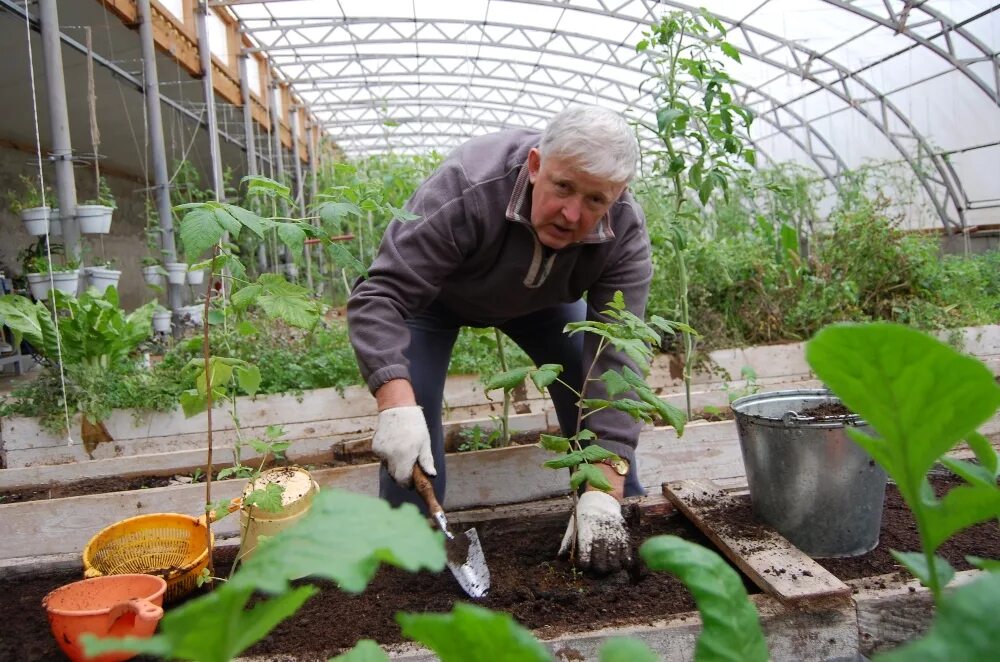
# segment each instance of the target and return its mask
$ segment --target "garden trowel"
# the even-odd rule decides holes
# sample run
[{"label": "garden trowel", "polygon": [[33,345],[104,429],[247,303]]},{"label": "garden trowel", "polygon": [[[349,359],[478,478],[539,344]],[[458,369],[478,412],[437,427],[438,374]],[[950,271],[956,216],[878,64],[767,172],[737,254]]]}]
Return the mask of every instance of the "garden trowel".
[{"label": "garden trowel", "polygon": [[486,596],[490,588],[490,574],[477,532],[473,527],[456,537],[449,530],[446,516],[436,497],[431,482],[419,465],[415,463],[412,474],[414,488],[427,504],[429,513],[446,536],[446,547],[447,565],[462,588],[470,597],[478,599]]}]

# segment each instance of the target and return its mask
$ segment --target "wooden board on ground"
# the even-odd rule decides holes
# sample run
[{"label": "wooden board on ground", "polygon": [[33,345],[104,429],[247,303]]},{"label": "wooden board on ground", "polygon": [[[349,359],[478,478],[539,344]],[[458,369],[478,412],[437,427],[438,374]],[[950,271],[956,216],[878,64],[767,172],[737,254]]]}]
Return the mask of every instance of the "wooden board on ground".
[{"label": "wooden board on ground", "polygon": [[729,522],[723,518],[726,511],[725,504],[734,497],[708,480],[684,480],[662,485],[665,496],[707,536],[718,548],[765,592],[785,602],[799,601],[834,596],[850,596],[851,589],[775,531],[766,528],[761,530],[761,535],[754,539],[744,539],[737,537],[730,531]]}]

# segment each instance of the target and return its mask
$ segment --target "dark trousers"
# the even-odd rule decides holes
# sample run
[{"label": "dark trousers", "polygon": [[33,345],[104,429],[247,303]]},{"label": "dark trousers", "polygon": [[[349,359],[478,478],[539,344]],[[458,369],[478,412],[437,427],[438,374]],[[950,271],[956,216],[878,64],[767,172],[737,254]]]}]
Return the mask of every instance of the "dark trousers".
[{"label": "dark trousers", "polygon": [[[445,503],[446,472],[442,418],[443,391],[451,355],[460,327],[474,325],[442,306],[434,304],[407,321],[411,337],[405,356],[409,362],[411,381],[418,405],[422,407],[430,435],[437,476],[433,481],[438,501]],[[578,390],[582,381],[582,366],[583,332],[569,336],[563,332],[566,323],[586,319],[586,302],[582,300],[573,303],[554,306],[504,323],[498,327],[520,346],[536,365],[555,363],[564,366],[560,378]],[[561,384],[553,383],[548,389],[564,436],[575,434],[577,415],[577,396]],[[383,466],[380,472],[379,494],[394,506],[406,502],[413,503],[426,512],[423,502],[413,491],[399,487]]]}]

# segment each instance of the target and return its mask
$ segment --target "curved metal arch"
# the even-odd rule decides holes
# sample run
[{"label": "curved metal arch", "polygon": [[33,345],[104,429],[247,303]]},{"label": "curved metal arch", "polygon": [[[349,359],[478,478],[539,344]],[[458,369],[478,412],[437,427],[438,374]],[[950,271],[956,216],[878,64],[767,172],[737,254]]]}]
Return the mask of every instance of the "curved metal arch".
[{"label": "curved metal arch", "polygon": [[[879,62],[886,61],[920,45],[928,49],[945,60],[986,94],[994,103],[1000,106],[1000,60],[995,53],[980,40],[953,20],[930,7],[925,2],[918,4],[908,3],[901,13],[897,16],[887,2],[884,6],[889,16],[885,17],[858,6],[854,3],[846,0],[823,0],[825,3],[844,10],[905,35],[916,43],[879,59]],[[992,86],[968,67],[968,63],[957,55],[951,39],[947,37],[952,33],[959,35],[970,45],[981,52],[983,56],[980,61],[992,62],[993,81]],[[938,34],[930,38],[920,36],[914,32],[912,20],[908,20],[908,12],[919,11],[931,17],[932,22],[940,24],[942,28]],[[946,35],[947,50],[932,42],[933,37]],[[996,10],[996,6],[980,14],[984,15]],[[870,63],[865,69],[878,64]]]},{"label": "curved metal arch", "polygon": [[[942,222],[947,226],[954,224],[936,187],[943,189],[945,198],[959,215],[959,224],[964,227],[964,209],[947,169],[912,122],[865,80],[851,77],[851,72],[829,57],[802,47],[772,33],[740,23],[727,16],[715,15],[720,21],[741,32],[750,49],[736,47],[740,53],[786,72],[794,74],[831,93],[858,112],[876,127],[909,165],[921,182]],[[396,43],[400,40],[373,39],[353,33],[350,27],[374,23],[380,26],[395,24],[391,29],[403,40],[416,40],[427,26],[446,39],[421,39],[422,44],[444,43],[477,46],[489,39],[484,24],[455,19],[435,20],[433,25],[425,21],[413,20],[389,20],[354,17],[345,21],[325,21],[325,25],[335,25],[352,37],[345,45],[352,45],[362,38],[369,44]],[[530,44],[543,43],[542,52],[557,56],[575,58],[606,66],[616,65],[588,56],[599,44],[605,46],[619,67],[633,69],[617,58],[616,50],[623,45],[610,40],[574,32],[554,32],[532,27],[506,23],[487,24],[512,32],[519,32]],[[790,66],[755,49],[752,37],[760,37],[771,41],[788,50],[797,66]],[[847,83],[851,79],[882,106],[876,115],[862,105],[870,100],[854,99]],[[479,30],[479,39],[465,42],[455,36],[449,37],[434,25],[452,24],[463,26],[460,36]],[[840,76],[835,83],[828,83],[818,78],[811,68],[811,64],[818,61],[825,64]],[[583,7],[572,7],[574,11],[612,16],[635,22],[637,17]],[[931,178],[917,165],[917,159],[929,158],[940,179]],[[549,50],[548,45],[556,38],[560,38],[572,49],[570,53]],[[319,27],[319,23],[301,23],[297,26],[282,29],[281,24],[268,26],[270,31],[279,31]],[[501,48],[538,52],[540,48],[502,43]],[[568,37],[595,44],[580,51],[568,41]],[[659,4],[687,11],[692,8],[677,2],[659,0]],[[907,133],[890,131],[889,115],[906,129]],[[262,47],[258,49],[270,52],[314,47],[308,45],[304,47]],[[902,143],[904,139],[916,142],[916,157],[912,156]],[[515,3],[540,4],[540,0],[496,0]],[[540,33],[537,40],[528,39],[528,33]],[[326,42],[324,46],[337,45]],[[635,62],[637,55],[629,60]]]},{"label": "curved metal arch", "polygon": [[[839,174],[846,170],[846,165],[825,139],[793,112],[787,109],[782,109],[799,122],[798,128],[808,131],[807,138],[815,138],[827,147],[830,156],[821,156],[812,146],[795,135],[788,126],[781,124],[775,113],[762,113],[757,117],[777,130],[812,160],[823,175],[832,181],[839,188]],[[451,105],[493,109],[494,107],[482,102],[457,101],[447,97],[431,98],[421,94],[420,99],[431,107],[439,105]],[[345,103],[313,103],[310,107],[315,111],[321,112],[325,110],[352,106],[370,108],[369,101],[356,100]],[[389,79],[381,79],[379,84],[406,85],[415,85],[407,80]],[[457,83],[420,83],[419,85],[427,87],[448,86],[465,87]],[[409,102],[411,97],[387,98],[379,97],[380,102]],[[546,119],[551,115],[534,113],[521,109],[519,113]],[[774,99],[765,95],[758,90],[743,86],[746,91],[758,94],[774,103]],[[751,139],[755,149],[763,155],[768,154],[760,143]],[[833,160],[836,169],[831,171],[828,164],[822,159]],[[345,81],[345,89],[355,89],[356,85],[349,85],[349,78]],[[341,126],[345,124],[323,122],[323,126]],[[603,96],[599,98],[617,102],[622,100]],[[540,92],[533,92],[534,96],[550,96]],[[656,141],[655,137],[647,136],[648,141]],[[551,95],[553,99],[566,100],[561,97]],[[396,119],[396,115],[390,115],[390,119]],[[418,76],[414,72],[407,76]],[[513,79],[508,79],[512,82],[519,82]],[[511,89],[492,87],[495,89]]]}]

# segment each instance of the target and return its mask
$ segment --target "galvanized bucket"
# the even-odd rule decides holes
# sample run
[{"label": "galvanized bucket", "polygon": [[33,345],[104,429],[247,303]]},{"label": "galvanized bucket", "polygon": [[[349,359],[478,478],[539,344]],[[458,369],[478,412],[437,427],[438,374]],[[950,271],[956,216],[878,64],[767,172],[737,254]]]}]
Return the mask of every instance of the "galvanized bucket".
[{"label": "galvanized bucket", "polygon": [[813,557],[843,557],[864,554],[878,545],[886,480],[886,474],[870,455],[848,437],[845,429],[850,426],[871,435],[872,428],[856,415],[814,416],[799,413],[823,404],[839,404],[839,399],[827,390],[792,390],[752,395],[737,399],[733,405],[752,503],[757,515],[803,551]]}]

